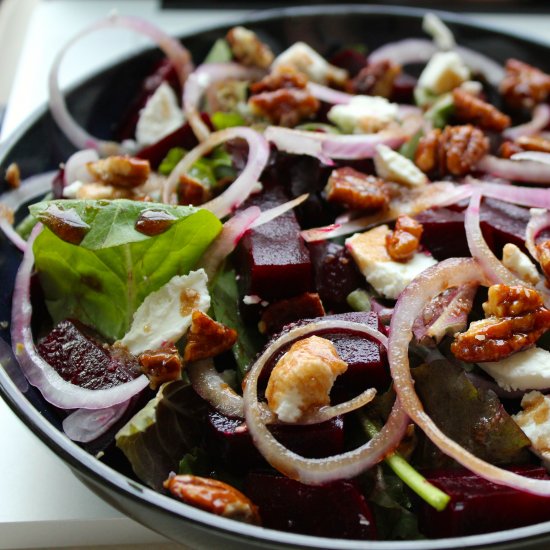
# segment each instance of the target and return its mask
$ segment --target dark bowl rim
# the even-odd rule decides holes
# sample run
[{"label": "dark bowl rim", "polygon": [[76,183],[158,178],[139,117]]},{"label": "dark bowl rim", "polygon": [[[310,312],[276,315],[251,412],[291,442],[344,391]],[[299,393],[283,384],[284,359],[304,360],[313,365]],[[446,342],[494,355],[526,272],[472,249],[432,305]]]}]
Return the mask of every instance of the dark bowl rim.
[{"label": "dark bowl rim", "polygon": [[[296,534],[243,524],[199,510],[161,494],[125,476],[98,460],[55,428],[28,400],[2,367],[0,371],[0,395],[20,420],[48,447],[68,465],[78,477],[82,476],[99,485],[107,484],[108,488],[124,497],[137,499],[145,506],[154,507],[170,514],[184,523],[189,522],[209,533],[213,530],[219,534],[239,542],[252,542],[277,545],[281,548],[334,548],[336,541],[342,550],[358,550],[367,547],[371,550],[430,550],[452,548],[477,548],[517,542],[541,542],[550,535],[550,521],[529,526],[491,533],[461,537],[404,541],[373,541],[337,539]],[[278,8],[244,13],[211,26],[205,25],[193,31],[177,34],[180,39],[206,32],[215,32],[237,24],[243,25],[264,22],[275,18],[332,14],[353,15],[386,15],[390,17],[402,16],[418,19],[428,12],[436,13],[445,21],[545,48],[550,48],[550,44],[526,36],[520,33],[505,31],[495,26],[476,21],[468,16],[450,12],[410,7],[370,5],[344,4],[340,5],[313,5]],[[36,108],[0,146],[0,164],[31,127],[46,114],[48,108],[46,104]],[[150,46],[123,56],[99,68],[70,87],[66,93],[71,93],[105,71],[116,67],[154,48]],[[120,510],[127,515],[128,510]]]}]

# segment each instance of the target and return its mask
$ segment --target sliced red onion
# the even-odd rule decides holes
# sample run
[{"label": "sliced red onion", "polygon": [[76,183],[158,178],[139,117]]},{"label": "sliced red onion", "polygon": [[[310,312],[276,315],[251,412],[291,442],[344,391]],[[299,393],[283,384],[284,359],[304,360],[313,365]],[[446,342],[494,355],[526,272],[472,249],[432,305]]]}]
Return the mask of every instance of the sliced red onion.
[{"label": "sliced red onion", "polygon": [[426,304],[447,288],[467,284],[490,285],[476,259],[463,259],[451,258],[423,271],[399,296],[392,319],[390,333],[388,355],[396,392],[406,412],[440,450],[474,473],[494,483],[544,496],[550,496],[550,481],[527,478],[492,465],[478,458],[443,433],[426,412],[414,388],[414,384],[411,374],[408,353],[409,344],[412,337],[412,328],[414,321],[422,312]]},{"label": "sliced red onion", "polygon": [[326,458],[318,459],[305,458],[287,449],[272,436],[262,419],[261,407],[258,401],[257,386],[260,373],[272,356],[284,345],[314,332],[336,329],[344,329],[368,335],[382,343],[386,341],[385,336],[378,331],[359,323],[329,320],[323,320],[301,327],[292,329],[270,344],[253,366],[248,374],[243,396],[246,423],[257,448],[271,465],[286,476],[304,483],[315,485],[338,479],[351,478],[379,462],[388,454],[395,450],[407,428],[408,420],[402,411],[398,400],[395,401],[391,414],[382,430],[371,440],[354,450]]},{"label": "sliced red onion", "polygon": [[99,158],[98,152],[94,149],[85,149],[76,152],[70,156],[65,164],[64,171],[64,185],[67,186],[76,181],[80,181],[84,183],[90,183],[95,180],[87,168],[87,163],[97,161]]},{"label": "sliced red onion", "polygon": [[487,278],[493,284],[503,283],[509,286],[520,285],[525,285],[526,283],[518,278],[500,262],[490,249],[483,237],[480,226],[480,212],[481,194],[479,190],[475,189],[471,197],[470,202],[465,214],[465,227],[468,246],[473,257],[476,258],[479,264]]},{"label": "sliced red onion", "polygon": [[8,240],[17,248],[22,252],[25,252],[27,245],[26,241],[16,232],[12,224],[9,219],[9,212],[0,203],[0,229]]},{"label": "sliced red onion", "polygon": [[537,187],[518,186],[479,180],[474,178],[468,177],[465,181],[470,185],[479,190],[482,196],[492,198],[522,206],[533,208],[550,208],[550,189]]},{"label": "sliced red onion", "polygon": [[102,409],[78,409],[64,419],[62,425],[64,433],[72,440],[77,442],[86,443],[93,441],[108,431],[124,414],[128,408],[130,400]]},{"label": "sliced red onion", "polygon": [[339,135],[292,129],[274,126],[270,126],[265,130],[264,135],[267,140],[275,145],[279,150],[287,153],[312,156],[328,164],[332,164],[331,159],[344,159],[348,160],[370,158],[374,157],[378,145],[383,144],[395,149],[401,146],[406,140],[408,136],[404,131],[397,129],[393,131],[384,131],[374,134],[350,135]]},{"label": "sliced red onion", "polygon": [[264,72],[256,68],[247,67],[236,63],[207,63],[198,67],[194,72],[190,74],[184,89],[183,96],[183,107],[184,113],[198,140],[201,142],[207,139],[210,134],[210,130],[203,121],[200,115],[200,102],[204,94],[208,87],[217,82],[231,79],[240,80],[256,80],[262,76]]},{"label": "sliced red onion", "polygon": [[286,212],[298,206],[304,202],[309,197],[309,193],[305,193],[289,201],[277,206],[267,210],[263,211],[259,217],[251,224],[250,228],[255,228],[267,223],[280,216]]},{"label": "sliced red onion", "polygon": [[513,160],[500,158],[490,155],[485,155],[476,166],[476,170],[478,170],[489,173],[495,176],[502,177],[511,180],[545,184],[550,184],[550,165],[539,161],[529,160]]},{"label": "sliced red onion", "polygon": [[525,244],[528,250],[534,259],[538,260],[539,253],[536,247],[536,238],[542,231],[550,226],[550,212],[546,209],[531,209],[530,214],[530,219],[526,227],[526,233]]},{"label": "sliced red onion", "polygon": [[175,167],[166,182],[163,191],[163,202],[168,203],[175,202],[175,192],[179,181],[180,175],[188,172],[196,161],[210,152],[215,147],[229,140],[240,138],[246,140],[249,148],[247,163],[244,169],[232,184],[219,196],[200,206],[210,211],[220,218],[227,216],[248,198],[258,181],[268,161],[270,152],[269,144],[263,136],[250,128],[244,127],[233,127],[213,133],[203,142],[189,152]]},{"label": "sliced red onion", "polygon": [[31,328],[32,307],[30,299],[30,280],[34,262],[33,245],[35,239],[42,229],[42,224],[37,224],[30,236],[24,256],[16,276],[12,305],[12,318],[11,333],[13,350],[24,373],[30,384],[38,388],[46,400],[55,406],[65,409],[103,409],[126,401],[145,388],[148,384],[148,379],[144,374],[129,382],[107,389],[90,390],[67,382],[39,355],[34,343]]},{"label": "sliced red onion", "polygon": [[108,17],[100,20],[87,27],[71,39],[63,48],[55,58],[49,76],[49,103],[52,116],[71,143],[79,149],[93,148],[103,155],[131,152],[131,146],[110,141],[105,141],[94,137],[78,124],[69,112],[64,98],[59,87],[59,69],[65,54],[71,46],[85,36],[100,29],[109,28],[126,28],[147,36],[155,42],[171,61],[183,87],[188,75],[192,70],[192,63],[190,53],[178,41],[147,21],[136,17],[119,15],[114,13]]},{"label": "sliced red onion", "polygon": [[550,153],[543,152],[539,151],[524,151],[517,153],[513,154],[510,158],[514,161],[532,161],[537,162],[548,165],[550,164]]},{"label": "sliced red onion", "polygon": [[534,109],[532,118],[529,122],[513,127],[508,128],[503,131],[503,136],[508,139],[515,140],[523,136],[530,136],[538,133],[545,129],[550,123],[550,106],[545,103],[540,103]]},{"label": "sliced red onion", "polygon": [[331,104],[348,104],[355,95],[335,90],[332,88],[312,82],[308,82],[308,88],[312,95],[319,100]]},{"label": "sliced red onion", "polygon": [[456,45],[453,33],[451,31],[438,16],[430,12],[424,15],[422,27],[425,32],[431,36],[435,44],[439,50],[452,50]]}]

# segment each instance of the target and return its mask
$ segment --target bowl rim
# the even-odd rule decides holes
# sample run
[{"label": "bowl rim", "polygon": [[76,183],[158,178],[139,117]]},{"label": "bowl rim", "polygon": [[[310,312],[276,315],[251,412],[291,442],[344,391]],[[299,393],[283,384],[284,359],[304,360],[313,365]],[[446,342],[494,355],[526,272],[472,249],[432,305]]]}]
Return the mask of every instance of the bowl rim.
[{"label": "bowl rim", "polygon": [[[478,548],[503,544],[526,543],[541,542],[550,537],[550,521],[509,530],[477,535],[438,539],[377,541],[337,539],[291,533],[244,524],[205,512],[157,492],[129,478],[103,463],[67,437],[50,423],[28,400],[21,390],[4,369],[0,367],[0,395],[11,409],[38,438],[68,465],[78,477],[83,476],[98,485],[106,484],[109,489],[126,498],[137,499],[144,506],[154,507],[181,520],[182,525],[191,522],[195,528],[241,542],[268,544],[282,548],[309,548],[332,549],[338,542],[338,548],[345,550],[358,550],[367,547],[372,550],[427,550],[459,548]],[[428,12],[436,13],[446,22],[476,29],[506,38],[510,38],[550,50],[550,45],[539,39],[533,39],[521,33],[505,31],[493,25],[480,22],[463,14],[405,6],[342,4],[338,5],[313,5],[276,8],[241,14],[214,25],[206,25],[192,31],[178,34],[178,38],[182,39],[203,33],[221,31],[236,24],[244,25],[265,22],[276,18],[325,16],[330,14],[347,15],[385,15],[389,17],[403,16],[418,19]],[[31,127],[47,114],[48,108],[47,102],[33,111],[8,137],[0,146],[0,164]],[[146,47],[103,65],[68,88],[64,94],[71,93],[108,70],[115,68],[146,52],[153,51],[155,47]],[[132,517],[128,510],[118,507],[126,515]],[[143,524],[154,531],[156,526]],[[117,508],[117,502],[110,503]]]}]

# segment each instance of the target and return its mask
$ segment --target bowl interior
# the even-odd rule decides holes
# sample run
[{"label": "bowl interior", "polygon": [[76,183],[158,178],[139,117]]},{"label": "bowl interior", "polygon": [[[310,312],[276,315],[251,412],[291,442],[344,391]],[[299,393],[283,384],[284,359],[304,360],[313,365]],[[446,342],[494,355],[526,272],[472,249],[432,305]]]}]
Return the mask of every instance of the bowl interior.
[{"label": "bowl interior", "polygon": [[[281,547],[364,548],[365,542],[323,539],[277,532],[247,526],[204,513],[158,494],[106,466],[62,435],[58,415],[43,399],[36,389],[16,382],[21,378],[17,364],[0,345],[0,360],[6,368],[0,371],[0,393],[28,427],[73,468],[78,477],[100,496],[135,519],[175,540],[198,547],[210,548],[223,542],[224,548],[242,548],[245,544],[261,547]],[[309,44],[322,54],[327,55],[346,45],[365,44],[369,49],[400,39],[425,36],[420,28],[423,12],[407,8],[382,8],[355,6],[296,8],[259,13],[241,23],[254,30],[277,52],[300,40]],[[67,94],[69,109],[90,132],[101,137],[110,137],[112,128],[124,113],[138,86],[160,55],[157,51],[147,50],[101,71],[75,87]],[[0,152],[0,175],[13,161],[19,164],[23,178],[54,169],[73,152],[74,148],[60,132],[46,109],[42,107],[5,143]],[[546,70],[550,69],[550,51],[546,46],[470,23],[455,15],[444,15],[445,19],[454,32],[458,43],[483,52],[501,63],[510,57],[516,57]],[[474,547],[524,548],[550,544],[550,523],[493,534],[437,541],[369,542],[367,547],[375,549],[467,548]],[[5,239],[0,239],[0,321],[9,321],[14,280],[21,256]],[[202,60],[216,39],[223,36],[232,24],[184,36],[183,42],[191,51],[197,64]],[[0,337],[10,342],[9,327],[0,326]]]}]

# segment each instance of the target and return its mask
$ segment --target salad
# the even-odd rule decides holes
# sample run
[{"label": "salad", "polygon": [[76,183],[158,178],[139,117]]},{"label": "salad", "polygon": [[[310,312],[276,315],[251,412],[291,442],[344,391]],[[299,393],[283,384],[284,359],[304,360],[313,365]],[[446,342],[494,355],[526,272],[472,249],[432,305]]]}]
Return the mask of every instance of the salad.
[{"label": "salad", "polygon": [[[50,108],[55,121],[77,150],[55,173],[37,175],[22,183],[15,163],[5,175],[13,189],[1,197],[0,228],[23,254],[14,289],[11,326],[12,346],[25,375],[61,418],[65,435],[123,473],[171,497],[211,513],[269,528],[334,538],[396,540],[461,536],[550,521],[550,478],[545,468],[550,458],[550,342],[547,335],[550,324],[550,190],[550,74],[514,58],[502,66],[485,55],[458,45],[443,22],[429,13],[423,23],[429,38],[392,42],[372,51],[345,45],[325,56],[301,41],[275,53],[265,38],[244,27],[235,27],[215,42],[205,60],[194,59],[184,46],[143,20],[113,15],[80,33],[111,26],[127,27],[151,37],[167,56],[153,67],[109,141],[91,135],[72,118],[56,80],[65,50],[59,54],[50,74]],[[32,199],[27,216],[14,227],[13,214]]]}]

